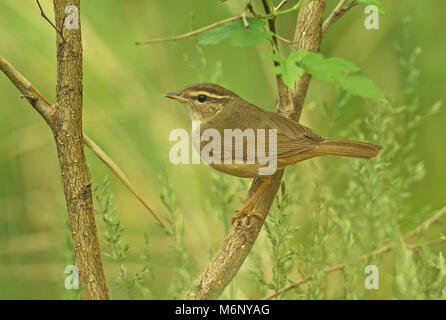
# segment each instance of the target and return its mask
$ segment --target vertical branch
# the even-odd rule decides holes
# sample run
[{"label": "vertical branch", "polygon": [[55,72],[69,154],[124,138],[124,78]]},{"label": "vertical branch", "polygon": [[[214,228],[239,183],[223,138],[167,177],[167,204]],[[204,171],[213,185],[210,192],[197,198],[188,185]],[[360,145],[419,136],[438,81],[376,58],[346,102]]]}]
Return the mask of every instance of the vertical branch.
[{"label": "vertical branch", "polygon": [[[276,80],[278,92],[278,101],[277,106],[289,104],[289,98],[288,90],[283,80],[281,75],[277,74],[276,76]],[[268,19],[268,26],[270,30],[274,34],[276,34],[275,18],[271,19]],[[279,51],[279,49],[277,37],[272,37],[272,43],[273,53]],[[271,8],[266,0],[262,0],[262,4],[264,8],[266,14],[270,14],[272,9]],[[279,63],[276,61],[274,61],[274,66],[278,67]]]},{"label": "vertical branch", "polygon": [[[298,16],[294,40],[293,49],[296,50],[303,48],[309,51],[319,52],[322,35],[322,25],[324,13],[326,5],[326,0],[319,0],[317,1],[313,1],[299,11]],[[298,121],[300,118],[305,99],[311,79],[311,74],[305,73],[295,84],[292,94],[293,98],[293,108],[291,109],[281,110],[294,120]],[[310,19],[313,23],[307,23]]]},{"label": "vertical branch", "polygon": [[[196,279],[195,287],[186,294],[187,299],[215,299],[219,296],[237,273],[250,251],[265,221],[249,217],[245,217],[236,221],[227,234],[222,245],[209,264]],[[323,15],[325,10],[326,0],[314,0],[302,8],[299,13],[293,49],[303,48],[313,51],[318,51],[322,35],[321,31]],[[290,93],[287,89],[281,93],[279,87],[279,99],[276,111],[297,121],[300,116],[303,104],[311,78],[307,75],[303,75]],[[251,209],[266,218],[273,202],[283,175],[283,169],[273,175],[270,183],[253,204]],[[251,186],[247,198],[250,198],[259,187],[262,181],[256,177]],[[280,99],[282,94],[285,99]],[[270,28],[275,26],[270,24]],[[278,77],[278,87],[280,82]]]},{"label": "vertical branch", "polygon": [[[54,0],[54,6],[56,21],[56,29],[61,30],[57,35],[57,78],[56,109],[57,119],[53,129],[58,151],[58,155],[72,234],[72,240],[82,293],[84,299],[108,299],[109,296],[102,265],[99,244],[95,222],[90,182],[88,174],[84,152],[82,126],[82,51],[80,17],[80,0]],[[64,26],[64,19],[70,19],[70,30]]]}]

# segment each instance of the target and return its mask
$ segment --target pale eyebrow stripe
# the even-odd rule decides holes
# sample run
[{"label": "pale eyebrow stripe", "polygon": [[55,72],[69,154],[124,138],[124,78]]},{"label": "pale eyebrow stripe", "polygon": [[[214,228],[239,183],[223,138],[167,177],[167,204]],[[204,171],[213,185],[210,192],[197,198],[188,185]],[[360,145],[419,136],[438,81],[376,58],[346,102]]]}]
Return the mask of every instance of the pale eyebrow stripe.
[{"label": "pale eyebrow stripe", "polygon": [[228,96],[216,95],[212,93],[205,91],[197,91],[199,92],[194,92],[193,97],[197,97],[202,94],[205,95],[206,95],[211,98],[220,99],[227,99],[231,97],[232,96]]}]

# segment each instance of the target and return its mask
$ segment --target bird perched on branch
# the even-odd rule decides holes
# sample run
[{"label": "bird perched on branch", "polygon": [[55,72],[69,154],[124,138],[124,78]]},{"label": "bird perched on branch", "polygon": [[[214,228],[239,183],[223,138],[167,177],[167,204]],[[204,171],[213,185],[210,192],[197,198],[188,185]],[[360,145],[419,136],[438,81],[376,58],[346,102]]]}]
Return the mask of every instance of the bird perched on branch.
[{"label": "bird perched on branch", "polygon": [[[232,224],[237,219],[247,215],[254,216],[263,219],[261,215],[250,210],[250,206],[270,182],[270,177],[275,171],[266,170],[272,163],[264,160],[275,160],[277,169],[319,156],[338,156],[364,159],[368,160],[376,156],[382,148],[380,145],[357,141],[338,139],[325,139],[311,129],[278,114],[264,110],[243,99],[233,92],[218,85],[206,83],[190,85],[178,92],[165,94],[166,97],[180,101],[184,104],[189,115],[193,121],[200,121],[200,137],[207,131],[225,138],[224,142],[207,149],[211,149],[209,156],[213,161],[209,162],[210,166],[218,170],[234,176],[251,178],[258,177],[264,178],[263,182],[254,194],[237,213],[232,219]],[[204,150],[207,144],[205,139],[200,138],[200,150]],[[237,144],[237,136],[234,132],[238,132],[241,138]],[[229,129],[230,135],[225,135]],[[232,144],[234,137],[236,142]]]}]

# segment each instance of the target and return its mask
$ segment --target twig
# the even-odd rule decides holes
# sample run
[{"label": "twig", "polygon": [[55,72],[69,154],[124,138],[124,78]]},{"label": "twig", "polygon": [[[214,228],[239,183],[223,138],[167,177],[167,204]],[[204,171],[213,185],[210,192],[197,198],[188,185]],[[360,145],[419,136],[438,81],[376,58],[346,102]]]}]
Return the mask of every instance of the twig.
[{"label": "twig", "polygon": [[274,8],[274,12],[278,12],[288,1],[289,0],[282,0],[276,8]]},{"label": "twig", "polygon": [[122,171],[106,153],[92,140],[88,136],[84,134],[83,136],[85,145],[89,147],[109,168],[118,178],[135,196],[152,215],[161,225],[163,228],[167,228],[165,224],[141,197],[125,175]]},{"label": "twig", "polygon": [[[277,74],[276,77],[276,83],[278,91],[278,105],[288,102],[285,102],[289,96],[288,89],[284,83],[281,75]],[[279,48],[278,44],[277,39],[282,40],[283,38],[276,34],[276,28],[275,19],[270,19],[272,20],[268,20],[268,24],[269,30],[273,33],[274,37],[272,43],[272,49],[273,53],[279,53]],[[266,14],[270,14],[272,9],[268,2],[266,0],[262,0],[262,4]],[[276,61],[272,62],[276,68],[280,64]],[[293,44],[290,40],[288,44]]]},{"label": "twig", "polygon": [[241,16],[242,18],[242,22],[243,20],[244,27],[248,28],[249,26],[249,24],[247,20],[247,13],[249,9],[249,3],[248,3],[245,8]]},{"label": "twig", "polygon": [[446,240],[442,239],[435,239],[428,241],[425,243],[420,243],[407,245],[407,248],[411,250],[416,251],[424,246],[431,246],[441,244],[446,242]]},{"label": "twig", "polygon": [[[51,127],[54,123],[55,122],[53,118],[55,113],[54,107],[34,86],[3,57],[0,54],[0,70],[9,78],[22,94],[22,96],[28,99],[33,106],[42,116]],[[91,139],[85,134],[83,134],[85,145],[91,149],[110,169],[124,184],[147,209],[164,228],[166,228],[165,224],[161,220],[141,197],[137,192],[123,172],[105,152]]]},{"label": "twig", "polygon": [[242,15],[230,18],[219,21],[204,27],[184,34],[172,37],[164,38],[149,40],[145,41],[135,42],[136,45],[140,45],[157,43],[170,41],[174,41],[182,39],[189,37],[194,36],[207,30],[214,28],[223,24],[241,19],[242,19]]},{"label": "twig", "polygon": [[250,13],[256,18],[260,18],[262,16],[258,14],[254,11],[254,9],[252,5],[250,1],[247,5],[247,7]]},{"label": "twig", "polygon": [[25,99],[25,98],[29,100],[31,104],[33,104],[37,101],[37,97],[28,95],[21,95],[20,97],[21,99]]},{"label": "twig", "polygon": [[[174,41],[197,35],[198,34],[221,25],[223,24],[241,19],[242,19],[246,28],[248,25],[246,18],[246,11],[254,12],[252,7],[249,3],[245,9],[245,10],[241,15],[222,20],[196,30],[183,34],[177,36],[164,38],[141,41],[135,42],[135,45],[139,45],[159,43],[164,42],[170,41]],[[255,13],[253,14],[256,18],[269,20],[274,19],[279,16],[297,11],[302,7],[307,4],[316,0],[307,0],[307,2],[303,3],[303,0],[299,0],[299,2],[293,7],[287,10],[274,12],[274,11],[266,15],[262,16],[256,15]]]},{"label": "twig", "polygon": [[53,118],[55,110],[43,100],[39,98],[38,91],[34,89],[30,82],[15,69],[4,57],[0,55],[0,70],[4,73],[23,95],[28,98],[28,100],[35,109],[45,120],[51,127],[53,123]]},{"label": "twig", "polygon": [[293,42],[287,39],[282,37],[279,35],[275,33],[273,33],[273,36],[282,41],[283,42],[288,43],[286,44],[292,45],[293,43]]},{"label": "twig", "polygon": [[[57,32],[59,33],[61,37],[63,42],[65,42],[65,38],[64,40],[62,29],[59,30],[51,21],[45,14],[42,7],[41,6],[39,0],[36,0],[36,1],[41,13],[41,15],[56,31]],[[65,19],[66,18],[62,19],[65,20]],[[62,26],[63,28],[63,23]]]},{"label": "twig", "polygon": [[302,1],[304,0],[299,0],[297,4],[291,8],[281,11],[273,11],[267,14],[260,17],[260,18],[265,19],[274,19],[278,17],[279,16],[288,14],[294,12],[298,11],[310,3],[314,1],[321,1],[319,0],[308,0],[305,2]]},{"label": "twig", "polygon": [[327,30],[329,26],[339,19],[341,17],[348,11],[355,6],[358,5],[358,1],[353,1],[344,8],[344,6],[347,0],[340,0],[340,1],[336,7],[326,20],[323,25],[322,30],[323,33]]},{"label": "twig", "polygon": [[[270,300],[280,295],[285,292],[289,291],[300,286],[305,283],[314,279],[318,275],[322,273],[328,274],[334,271],[340,270],[345,267],[345,263],[341,263],[325,269],[313,275],[308,276],[300,280],[293,283],[273,294],[265,298],[265,300]],[[401,238],[405,241],[417,235],[418,234],[430,225],[438,221],[442,217],[446,214],[446,206],[439,211],[430,218],[422,223],[414,229],[406,234]],[[390,251],[394,248],[395,244],[394,243],[390,243],[361,256],[357,261],[362,261],[368,258]],[[440,244],[446,242],[444,239],[437,239],[426,242],[424,245],[429,246]],[[411,245],[406,245],[408,249],[414,250],[418,250],[424,244],[409,244]]]},{"label": "twig", "polygon": [[414,229],[405,235],[403,238],[406,241],[411,238],[412,238],[417,235],[429,226],[435,223],[445,215],[446,215],[446,207],[444,207],[430,218],[422,223]]}]

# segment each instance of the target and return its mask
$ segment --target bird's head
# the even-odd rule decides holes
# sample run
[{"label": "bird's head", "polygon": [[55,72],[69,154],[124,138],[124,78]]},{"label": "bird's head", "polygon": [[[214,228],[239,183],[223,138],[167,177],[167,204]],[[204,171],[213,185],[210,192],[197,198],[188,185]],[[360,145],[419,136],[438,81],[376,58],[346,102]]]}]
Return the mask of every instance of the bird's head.
[{"label": "bird's head", "polygon": [[209,119],[220,112],[223,108],[236,99],[239,98],[236,94],[218,85],[206,83],[202,84],[196,84],[188,86],[176,93],[167,93],[165,96],[172,99],[178,100],[184,104],[189,115],[192,120],[201,121],[205,121]]}]

